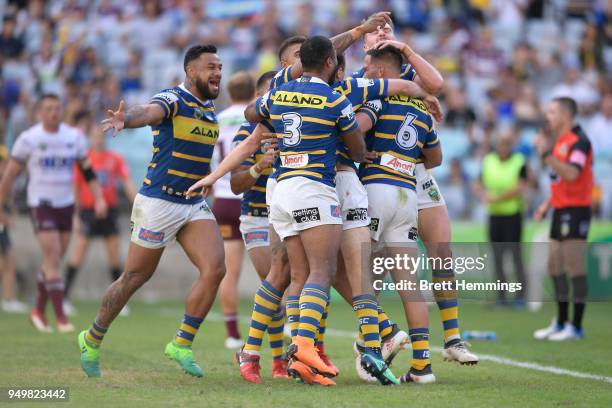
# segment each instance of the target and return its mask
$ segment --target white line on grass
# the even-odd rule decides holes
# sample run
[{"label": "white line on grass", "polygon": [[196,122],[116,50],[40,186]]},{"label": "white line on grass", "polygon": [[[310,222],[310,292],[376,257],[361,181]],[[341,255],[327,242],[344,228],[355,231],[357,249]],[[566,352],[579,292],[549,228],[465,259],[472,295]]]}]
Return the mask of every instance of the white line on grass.
[{"label": "white line on grass", "polygon": [[[485,354],[478,354],[480,361],[489,361],[504,365],[522,368],[554,374],[605,382],[612,384],[612,377],[570,370],[558,367],[538,364],[538,363],[513,360],[508,358]],[[334,337],[339,337],[355,339],[357,333],[349,331],[333,329],[328,327],[325,334]],[[223,316],[216,313],[209,313],[206,320],[217,321],[224,321]],[[177,310],[165,308],[160,311],[162,315],[167,315],[173,317],[177,315]],[[250,322],[250,316],[241,315],[239,320]],[[441,352],[444,348],[433,346],[430,348],[435,352]],[[182,308],[179,312],[182,313]]]}]

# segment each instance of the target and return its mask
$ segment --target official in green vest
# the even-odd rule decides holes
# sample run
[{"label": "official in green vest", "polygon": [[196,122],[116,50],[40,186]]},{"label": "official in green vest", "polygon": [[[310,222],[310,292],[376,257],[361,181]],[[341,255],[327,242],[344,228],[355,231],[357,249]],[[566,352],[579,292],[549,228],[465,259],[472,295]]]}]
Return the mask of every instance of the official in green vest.
[{"label": "official in green vest", "polygon": [[[523,197],[527,186],[527,169],[524,156],[519,153],[513,152],[514,142],[513,130],[505,129],[500,132],[494,151],[486,155],[483,160],[480,180],[476,183],[475,190],[480,199],[487,204],[489,217],[489,238],[492,245],[496,277],[502,282],[507,282],[503,259],[506,253],[510,253],[516,273],[517,280],[522,284],[522,290],[515,292],[514,306],[525,307],[526,282],[520,246],[522,230],[522,219],[524,207]],[[503,306],[508,304],[505,291],[498,291],[498,303]]]}]

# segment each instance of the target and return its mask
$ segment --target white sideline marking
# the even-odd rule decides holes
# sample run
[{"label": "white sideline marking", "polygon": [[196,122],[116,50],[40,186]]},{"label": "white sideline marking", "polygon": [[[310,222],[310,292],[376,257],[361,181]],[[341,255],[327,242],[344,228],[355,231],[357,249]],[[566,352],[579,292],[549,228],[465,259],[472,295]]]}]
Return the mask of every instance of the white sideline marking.
[{"label": "white sideline marking", "polygon": [[[484,354],[478,354],[480,361],[489,361],[504,365],[522,368],[559,375],[605,382],[612,384],[612,377],[583,372],[575,371],[558,367],[543,365],[532,362],[519,361],[499,356]],[[357,333],[349,331],[333,329],[328,327],[325,334],[334,337],[339,337],[355,339]],[[222,322],[224,317],[217,313],[209,313],[207,320]],[[176,316],[177,312],[173,310],[171,315],[169,312],[171,308],[161,309],[161,315],[167,315]],[[239,317],[241,321],[250,322],[250,316],[240,315]],[[432,346],[431,349],[435,352],[442,352],[443,348]],[[178,313],[183,313],[182,308]]]}]

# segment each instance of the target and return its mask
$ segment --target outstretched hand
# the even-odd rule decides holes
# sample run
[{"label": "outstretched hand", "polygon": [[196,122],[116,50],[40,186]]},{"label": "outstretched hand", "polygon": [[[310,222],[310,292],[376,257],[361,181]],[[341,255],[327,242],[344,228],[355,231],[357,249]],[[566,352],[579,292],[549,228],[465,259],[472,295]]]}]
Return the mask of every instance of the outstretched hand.
[{"label": "outstretched hand", "polygon": [[125,104],[122,99],[117,110],[113,111],[109,109],[107,112],[107,118],[101,122],[103,132],[108,132],[106,131],[112,130],[112,136],[114,137],[120,131],[124,128],[125,124]]}]

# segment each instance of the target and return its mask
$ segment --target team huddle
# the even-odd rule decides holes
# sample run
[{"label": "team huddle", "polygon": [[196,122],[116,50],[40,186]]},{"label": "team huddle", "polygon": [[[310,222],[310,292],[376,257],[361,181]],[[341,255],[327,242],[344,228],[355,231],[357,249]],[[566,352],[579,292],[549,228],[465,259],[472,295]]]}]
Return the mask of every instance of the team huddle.
[{"label": "team huddle", "polygon": [[[351,30],[329,39],[321,36],[288,38],[278,49],[282,71],[265,73],[256,81],[255,94],[243,113],[248,122],[241,126],[234,139],[234,147],[211,173],[210,163],[220,130],[213,101],[219,95],[222,65],[213,45],[191,47],[184,58],[185,82],[159,93],[147,104],[125,108],[123,103],[102,122],[102,128],[115,134],[124,128],[152,126],[153,155],[142,187],[134,200],[131,221],[131,240],[123,273],[107,290],[93,324],[78,335],[82,368],[89,377],[100,377],[99,350],[106,332],[134,292],[154,274],[165,247],[176,239],[200,274],[187,295],[185,313],[175,338],[166,345],[165,354],[190,375],[201,377],[204,372],[195,360],[191,345],[215,298],[225,270],[223,243],[215,217],[203,197],[219,178],[231,172],[232,191],[242,194],[240,229],[245,246],[262,281],[255,296],[248,337],[236,356],[241,376],[248,382],[260,383],[260,352],[265,332],[269,332],[274,378],[295,377],[309,384],[333,385],[339,372],[325,352],[325,331],[332,286],[354,308],[359,336],[353,345],[357,372],[362,379],[388,385],[402,382],[435,383],[430,357],[428,308],[418,291],[400,291],[409,331],[402,331],[379,304],[372,283],[371,256],[417,255],[417,239],[423,240],[429,257],[450,257],[450,225],[446,205],[433,176],[427,171],[441,164],[443,155],[434,124],[443,116],[436,96],[444,82],[439,72],[406,44],[395,40],[389,14],[381,11]],[[475,365],[479,358],[468,350],[460,336],[457,297],[452,285],[441,285],[447,290],[433,290],[444,330],[444,359]],[[344,49],[362,39],[365,53],[362,69],[345,78]],[[405,375],[395,376],[390,369],[391,363],[409,341],[413,350],[411,364]],[[453,269],[433,271],[433,282],[454,282]],[[399,269],[390,271],[394,281],[417,279],[414,271]],[[291,332],[291,344],[284,350],[282,330],[286,320]],[[83,161],[84,175],[98,194],[94,175]],[[75,161],[83,158],[77,145]]]}]

